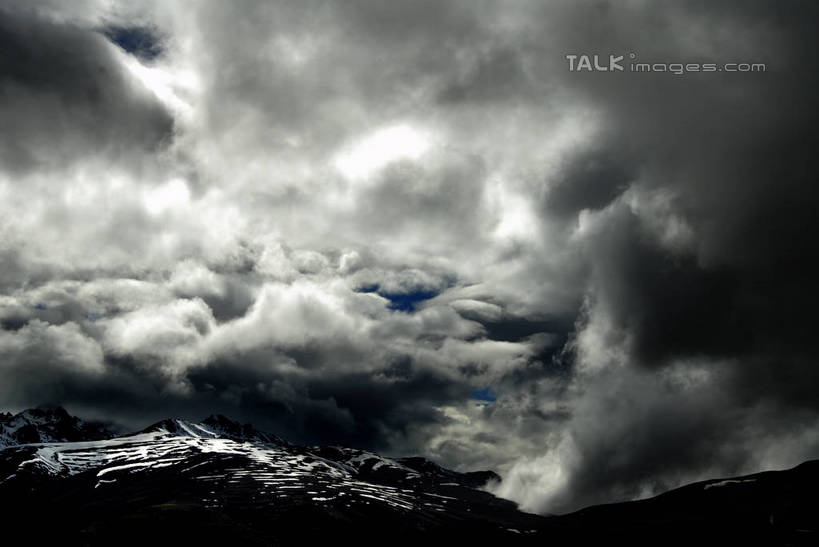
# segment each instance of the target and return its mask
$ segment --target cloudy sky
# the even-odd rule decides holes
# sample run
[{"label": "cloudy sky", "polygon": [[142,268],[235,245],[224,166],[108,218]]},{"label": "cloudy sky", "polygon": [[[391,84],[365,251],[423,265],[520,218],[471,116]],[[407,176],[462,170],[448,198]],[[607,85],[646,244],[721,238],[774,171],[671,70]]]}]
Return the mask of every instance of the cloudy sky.
[{"label": "cloudy sky", "polygon": [[[169,416],[197,419],[217,411],[304,443],[342,443],[395,455],[421,454],[459,470],[495,468],[505,479],[494,490],[532,512],[562,512],[589,504],[646,496],[688,481],[792,465],[819,455],[819,369],[816,362],[817,196],[817,11],[816,2],[466,1],[120,2],[105,0],[35,2],[3,0],[0,14],[0,409],[17,410],[45,403],[63,405],[74,414],[117,422],[129,430]],[[765,63],[765,72],[632,72],[632,59],[653,63]],[[624,71],[570,71],[566,55],[624,56]]]}]

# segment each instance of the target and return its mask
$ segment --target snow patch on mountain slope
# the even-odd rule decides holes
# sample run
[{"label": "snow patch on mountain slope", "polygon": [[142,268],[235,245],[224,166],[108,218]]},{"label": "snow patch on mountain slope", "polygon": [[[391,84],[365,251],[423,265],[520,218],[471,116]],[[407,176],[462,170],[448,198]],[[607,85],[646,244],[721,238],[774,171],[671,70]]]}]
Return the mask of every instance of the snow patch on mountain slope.
[{"label": "snow patch on mountain slope", "polygon": [[[15,472],[0,478],[1,483],[20,473],[42,473],[53,476],[70,476],[96,470],[94,489],[112,487],[125,476],[148,472],[166,467],[175,469],[174,473],[192,475],[197,481],[218,483],[229,490],[250,482],[259,497],[282,501],[289,498],[307,497],[316,503],[372,504],[381,503],[399,510],[441,510],[443,504],[412,490],[384,484],[374,484],[363,479],[355,467],[389,466],[406,471],[409,476],[418,475],[410,469],[368,452],[348,453],[350,462],[337,462],[298,448],[212,437],[216,433],[205,425],[169,419],[147,432],[105,440],[65,443],[45,443],[28,445],[35,450],[32,456],[18,464]],[[214,473],[211,457],[203,464],[198,457],[205,454],[240,458],[220,460],[241,463],[235,466],[221,467]],[[202,499],[209,506],[219,506],[219,499]]]}]

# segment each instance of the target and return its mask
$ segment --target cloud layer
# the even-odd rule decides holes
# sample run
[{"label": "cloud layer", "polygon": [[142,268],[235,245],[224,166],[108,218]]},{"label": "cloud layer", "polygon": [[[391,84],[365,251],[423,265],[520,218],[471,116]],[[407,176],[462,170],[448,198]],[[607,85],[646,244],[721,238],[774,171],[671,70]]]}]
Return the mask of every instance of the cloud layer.
[{"label": "cloud layer", "polygon": [[[811,326],[815,308],[817,87],[814,4],[672,2],[345,2],[147,3],[141,6],[90,1],[78,3],[10,3],[0,11],[0,402],[11,410],[52,401],[90,418],[103,417],[134,427],[171,415],[229,414],[299,442],[344,443],[399,454],[420,453],[457,469],[498,468],[504,479],[495,490],[532,511],[559,513],[592,503],[644,496],[697,478],[791,465],[818,454],[816,348]],[[634,55],[647,62],[765,62],[765,73],[570,73],[567,54]],[[497,400],[475,398],[489,387]]]}]

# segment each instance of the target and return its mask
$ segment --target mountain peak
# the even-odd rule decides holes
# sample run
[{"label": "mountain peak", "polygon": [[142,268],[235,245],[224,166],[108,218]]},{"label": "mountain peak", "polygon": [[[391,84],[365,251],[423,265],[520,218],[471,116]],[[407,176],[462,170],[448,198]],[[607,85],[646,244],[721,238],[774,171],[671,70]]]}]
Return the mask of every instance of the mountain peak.
[{"label": "mountain peak", "polygon": [[69,414],[64,408],[57,406],[44,406],[28,409],[16,414],[6,413],[0,414],[0,449],[10,446],[22,444],[85,441],[107,439],[115,435],[103,423],[86,422]]},{"label": "mountain peak", "polygon": [[162,432],[177,436],[183,436],[201,438],[215,438],[219,436],[217,433],[198,423],[176,418],[168,418],[155,423],[140,431],[140,433],[147,433]]},{"label": "mountain peak", "polygon": [[210,426],[218,427],[226,431],[229,430],[233,430],[240,434],[243,426],[238,422],[231,419],[221,414],[211,414],[200,422]]},{"label": "mountain peak", "polygon": [[139,433],[165,432],[173,435],[200,438],[224,438],[240,442],[253,442],[283,446],[289,444],[274,434],[257,430],[250,424],[241,424],[220,414],[215,414],[209,416],[200,422],[193,422],[176,418],[170,418],[155,423]]}]

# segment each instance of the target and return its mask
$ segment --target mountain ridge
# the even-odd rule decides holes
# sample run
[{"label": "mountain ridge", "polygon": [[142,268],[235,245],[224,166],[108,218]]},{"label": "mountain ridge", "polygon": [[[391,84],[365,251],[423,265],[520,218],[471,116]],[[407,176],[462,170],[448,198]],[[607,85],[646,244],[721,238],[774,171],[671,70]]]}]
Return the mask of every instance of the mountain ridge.
[{"label": "mountain ridge", "polygon": [[291,444],[274,434],[258,430],[250,424],[242,424],[220,414],[211,414],[199,422],[193,422],[177,418],[167,418],[155,423],[138,432],[141,433],[148,433],[153,431],[162,430],[175,434],[209,438],[228,438],[234,440],[263,443],[283,446]]},{"label": "mountain ridge", "polygon": [[41,442],[65,442],[87,440],[100,440],[112,437],[116,434],[101,422],[85,421],[71,415],[64,409],[58,406],[54,407],[43,405],[38,407],[24,410],[16,414],[6,413],[0,413],[0,449],[11,446]]},{"label": "mountain ridge", "polygon": [[[80,440],[54,440],[56,433],[111,435],[111,431],[88,428],[61,408],[0,415],[0,421],[12,434],[27,425],[36,429],[38,442],[20,443],[0,449],[0,514],[8,521],[37,529],[40,539],[67,545],[144,545],[147,541],[164,545],[190,544],[301,545],[355,538],[358,544],[412,544],[429,539],[478,543],[573,545],[577,543],[623,541],[633,544],[737,543],[775,545],[813,545],[819,538],[815,494],[819,485],[819,460],[806,462],[792,469],[692,483],[648,499],[588,507],[567,515],[541,516],[520,512],[515,504],[482,490],[487,481],[501,480],[493,471],[458,473],[421,457],[387,458],[373,452],[340,446],[296,446],[220,415],[212,415],[199,422],[168,418],[130,435]],[[40,526],[41,515],[48,515],[49,527]],[[55,429],[55,424],[71,424],[68,430]]]}]

